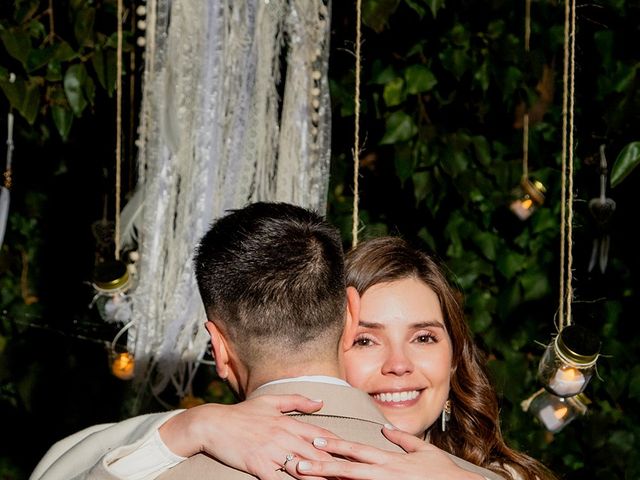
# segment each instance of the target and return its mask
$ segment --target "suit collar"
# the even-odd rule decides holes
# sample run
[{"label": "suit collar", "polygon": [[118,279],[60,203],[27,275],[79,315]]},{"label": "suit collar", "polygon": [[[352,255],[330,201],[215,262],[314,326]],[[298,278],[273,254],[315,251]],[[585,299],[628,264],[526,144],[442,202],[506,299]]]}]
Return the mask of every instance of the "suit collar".
[{"label": "suit collar", "polygon": [[248,399],[263,395],[299,394],[314,400],[323,400],[323,408],[314,415],[345,417],[360,419],[380,424],[390,423],[377,408],[368,394],[349,386],[345,386],[323,383],[304,381],[293,381],[289,382],[264,385],[250,394]]}]

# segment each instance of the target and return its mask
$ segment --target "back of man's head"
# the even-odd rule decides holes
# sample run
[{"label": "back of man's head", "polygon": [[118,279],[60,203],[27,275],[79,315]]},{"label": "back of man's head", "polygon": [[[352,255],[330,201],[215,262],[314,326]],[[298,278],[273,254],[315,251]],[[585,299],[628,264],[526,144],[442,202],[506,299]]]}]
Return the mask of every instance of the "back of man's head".
[{"label": "back of man's head", "polygon": [[342,246],[338,232],[317,214],[296,206],[282,203],[256,203],[231,213],[215,222],[200,242],[195,258],[196,277],[208,318],[216,324],[233,343],[243,362],[251,368],[267,358],[276,362],[296,353],[305,352],[310,358],[315,355],[335,355],[343,326],[346,303]]}]

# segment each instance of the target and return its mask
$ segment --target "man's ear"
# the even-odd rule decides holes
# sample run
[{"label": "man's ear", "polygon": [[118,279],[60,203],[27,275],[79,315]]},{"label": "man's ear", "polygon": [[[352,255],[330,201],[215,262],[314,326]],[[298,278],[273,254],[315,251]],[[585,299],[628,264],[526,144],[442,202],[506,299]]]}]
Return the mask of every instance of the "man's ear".
[{"label": "man's ear", "polygon": [[351,348],[355,339],[359,323],[360,309],[360,295],[354,287],[349,286],[346,290],[347,298],[347,308],[344,332],[342,338],[342,350],[345,351]]},{"label": "man's ear", "polygon": [[216,370],[219,377],[224,380],[228,378],[230,369],[229,365],[230,363],[230,356],[226,340],[218,327],[212,321],[206,321],[205,326],[209,333],[211,340],[211,344],[216,366]]}]

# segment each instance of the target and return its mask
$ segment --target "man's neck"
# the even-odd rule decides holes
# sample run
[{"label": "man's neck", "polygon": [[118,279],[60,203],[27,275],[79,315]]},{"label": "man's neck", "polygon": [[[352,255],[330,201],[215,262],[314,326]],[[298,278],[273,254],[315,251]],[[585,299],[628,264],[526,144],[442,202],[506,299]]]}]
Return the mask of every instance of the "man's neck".
[{"label": "man's neck", "polygon": [[245,389],[245,394],[248,395],[261,386],[267,383],[283,379],[305,376],[324,376],[344,379],[344,371],[336,361],[318,362],[303,364],[296,364],[292,361],[286,368],[279,368],[261,369],[248,372],[247,378],[244,383]]}]

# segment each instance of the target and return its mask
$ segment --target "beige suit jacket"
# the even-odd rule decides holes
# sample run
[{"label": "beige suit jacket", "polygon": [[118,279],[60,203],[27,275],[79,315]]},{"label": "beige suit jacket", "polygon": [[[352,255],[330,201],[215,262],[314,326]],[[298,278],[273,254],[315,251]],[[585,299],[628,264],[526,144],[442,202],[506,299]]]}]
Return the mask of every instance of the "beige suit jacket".
[{"label": "beige suit jacket", "polygon": [[[315,414],[294,414],[301,420],[324,428],[345,439],[374,446],[378,448],[396,452],[403,452],[401,448],[386,439],[380,431],[384,423],[389,423],[379,411],[368,395],[354,388],[325,383],[295,381],[270,385],[260,388],[251,394],[248,398],[268,394],[300,394],[313,399],[322,399],[324,403],[323,408]],[[231,468],[203,454],[198,454],[186,460],[158,477],[158,480],[196,479],[201,480],[239,480],[254,479],[251,475]],[[489,480],[503,479],[494,473],[476,466],[450,454],[451,459],[461,468],[482,475]],[[278,472],[283,479],[292,478],[285,472]]]}]

